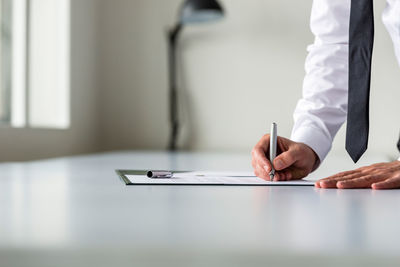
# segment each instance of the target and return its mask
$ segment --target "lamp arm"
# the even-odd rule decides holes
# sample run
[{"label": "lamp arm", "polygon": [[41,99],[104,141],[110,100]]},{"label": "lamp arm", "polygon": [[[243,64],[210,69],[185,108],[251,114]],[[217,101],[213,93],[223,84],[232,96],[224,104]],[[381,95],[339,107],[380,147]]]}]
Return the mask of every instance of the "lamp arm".
[{"label": "lamp arm", "polygon": [[168,146],[168,150],[173,151],[177,150],[176,144],[179,131],[179,125],[178,106],[177,83],[177,66],[176,62],[177,58],[176,55],[177,45],[177,41],[182,28],[182,24],[178,23],[173,29],[169,31],[168,36],[168,49],[169,71],[169,103],[170,129],[170,137]]}]

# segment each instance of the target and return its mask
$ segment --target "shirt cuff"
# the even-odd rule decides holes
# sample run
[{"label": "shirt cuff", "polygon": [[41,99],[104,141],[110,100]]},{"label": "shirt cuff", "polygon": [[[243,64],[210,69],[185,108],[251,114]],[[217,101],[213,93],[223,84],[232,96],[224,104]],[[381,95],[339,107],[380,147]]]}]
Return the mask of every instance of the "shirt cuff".
[{"label": "shirt cuff", "polygon": [[323,132],[319,129],[314,127],[308,126],[301,126],[301,127],[294,129],[291,136],[291,140],[296,142],[303,143],[309,146],[317,155],[319,159],[315,166],[314,165],[313,171],[318,168],[321,163],[325,158],[330,150],[332,145],[331,139]]}]

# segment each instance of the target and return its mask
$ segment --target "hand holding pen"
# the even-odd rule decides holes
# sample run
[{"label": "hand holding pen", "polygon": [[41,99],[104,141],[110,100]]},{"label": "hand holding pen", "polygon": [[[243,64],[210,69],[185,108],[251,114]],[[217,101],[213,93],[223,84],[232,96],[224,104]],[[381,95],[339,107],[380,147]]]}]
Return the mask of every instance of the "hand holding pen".
[{"label": "hand holding pen", "polygon": [[[255,175],[265,180],[281,181],[299,179],[306,177],[309,173],[315,169],[319,161],[318,157],[310,147],[303,143],[295,142],[283,137],[277,136],[275,131],[276,141],[275,151],[272,145],[275,141],[274,133],[274,129],[272,129],[271,134],[264,135],[252,150],[252,164]],[[276,124],[272,128],[276,128]],[[274,152],[276,153],[276,157],[274,156]]]}]

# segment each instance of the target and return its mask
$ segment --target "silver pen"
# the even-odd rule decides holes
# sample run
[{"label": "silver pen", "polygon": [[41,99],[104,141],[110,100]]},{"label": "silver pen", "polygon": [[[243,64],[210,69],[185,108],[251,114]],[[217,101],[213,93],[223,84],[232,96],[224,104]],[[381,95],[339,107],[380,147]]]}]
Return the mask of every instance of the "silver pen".
[{"label": "silver pen", "polygon": [[270,138],[270,156],[271,168],[272,168],[269,174],[271,182],[272,181],[273,181],[275,174],[275,170],[273,164],[273,162],[276,156],[277,150],[277,125],[276,123],[272,123],[271,127]]}]

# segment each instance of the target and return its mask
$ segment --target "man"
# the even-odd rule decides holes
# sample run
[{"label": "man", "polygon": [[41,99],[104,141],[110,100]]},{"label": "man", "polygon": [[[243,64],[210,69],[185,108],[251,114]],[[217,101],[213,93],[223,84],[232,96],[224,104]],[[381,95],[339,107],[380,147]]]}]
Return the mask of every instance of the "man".
[{"label": "man", "polygon": [[[281,180],[301,179],[317,168],[324,159],[331,148],[332,142],[338,130],[347,118],[346,148],[352,158],[356,162],[366,149],[368,138],[368,110],[370,69],[373,41],[373,15],[372,0],[318,0],[314,0],[311,17],[311,29],[315,37],[315,43],[308,48],[309,54],[306,60],[306,74],[303,86],[303,97],[299,101],[294,113],[294,126],[290,140],[282,137],[278,137],[278,147],[282,153],[278,155],[272,163],[277,172],[274,179]],[[366,188],[381,189],[400,188],[400,161],[380,163],[350,171],[340,173],[316,182],[315,186],[323,188]],[[397,58],[400,65],[400,0],[387,0],[387,5],[383,14],[383,21],[393,41]],[[269,146],[269,135],[267,134],[257,143],[252,152],[252,164],[256,175],[269,181],[269,173],[271,169],[271,164],[266,156]]]}]

